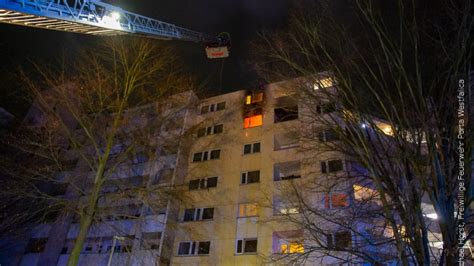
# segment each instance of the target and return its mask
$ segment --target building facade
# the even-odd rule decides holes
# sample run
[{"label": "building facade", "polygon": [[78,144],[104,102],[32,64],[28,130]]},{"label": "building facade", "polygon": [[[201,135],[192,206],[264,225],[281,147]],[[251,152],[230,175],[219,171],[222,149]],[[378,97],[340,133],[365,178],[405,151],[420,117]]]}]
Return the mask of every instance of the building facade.
[{"label": "building facade", "polygon": [[[251,265],[291,263],[291,257],[285,258],[287,254],[304,254],[308,246],[315,247],[318,243],[308,243],[305,230],[291,220],[299,217],[300,207],[288,189],[315,185],[332,173],[351,171],[350,158],[344,158],[335,152],[319,153],[304,143],[304,136],[310,131],[314,131],[314,125],[304,120],[315,115],[292,96],[292,81],[269,84],[258,90],[238,91],[200,100],[191,92],[175,95],[176,101],[168,101],[165,106],[156,103],[129,111],[133,126],[125,130],[113,153],[119,156],[129,135],[136,128],[148,129],[146,137],[153,153],[147,156],[145,150],[139,151],[126,163],[121,164],[111,172],[110,183],[104,184],[103,196],[99,202],[98,217],[91,229],[79,261],[79,265]],[[65,265],[78,230],[77,218],[72,217],[55,223],[39,225],[31,234],[26,242],[9,261],[12,265]],[[301,195],[322,208],[330,210],[342,210],[363,197],[368,190],[350,183],[348,188],[329,193],[305,194]],[[357,237],[349,231],[340,230],[328,224],[325,244],[334,248],[344,248],[354,244]],[[308,265],[339,265],[342,261],[333,256],[306,259]],[[317,138],[323,142],[335,139],[330,131],[318,131]],[[157,128],[154,117],[172,115],[172,123],[164,122]],[[79,161],[72,171],[90,178]],[[322,86],[329,90],[333,84],[327,80]],[[132,197],[123,197],[124,190]],[[324,116],[324,108],[319,108],[320,114]],[[145,198],[140,191],[147,191]]]}]

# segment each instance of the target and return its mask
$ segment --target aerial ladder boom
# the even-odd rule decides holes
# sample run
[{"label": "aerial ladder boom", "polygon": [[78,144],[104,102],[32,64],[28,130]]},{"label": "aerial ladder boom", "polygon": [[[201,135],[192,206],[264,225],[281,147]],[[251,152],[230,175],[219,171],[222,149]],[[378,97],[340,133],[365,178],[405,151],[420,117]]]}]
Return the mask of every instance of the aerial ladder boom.
[{"label": "aerial ladder boom", "polygon": [[209,58],[218,58],[227,57],[230,40],[228,35],[213,36],[181,27],[124,10],[119,7],[105,3],[99,0],[0,0],[0,22],[39,28],[95,35],[108,36],[130,34],[165,40],[178,40],[198,42],[207,44],[206,51]]}]

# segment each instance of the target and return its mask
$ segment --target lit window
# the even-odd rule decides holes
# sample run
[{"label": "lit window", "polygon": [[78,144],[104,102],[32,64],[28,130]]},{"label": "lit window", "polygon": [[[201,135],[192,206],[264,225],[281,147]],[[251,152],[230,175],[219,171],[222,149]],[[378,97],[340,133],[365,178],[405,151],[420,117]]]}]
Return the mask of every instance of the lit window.
[{"label": "lit window", "polygon": [[313,84],[313,89],[316,90],[322,89],[334,86],[334,81],[330,78],[324,78],[319,80]]},{"label": "lit window", "polygon": [[261,115],[256,115],[248,117],[244,119],[244,128],[250,128],[260,126],[263,124],[263,115],[259,114]]},{"label": "lit window", "polygon": [[340,193],[333,192],[329,193],[325,193],[324,198],[324,206],[326,209],[339,208],[348,207],[349,205],[349,198],[347,194],[345,193]]},{"label": "lit window", "polygon": [[239,254],[252,253],[256,253],[257,251],[257,243],[258,245],[257,239],[239,239],[238,241],[237,239],[236,253]]},{"label": "lit window", "polygon": [[354,195],[354,199],[357,200],[362,201],[375,200],[379,198],[376,190],[370,188],[355,184],[354,186],[353,184]]},{"label": "lit window", "polygon": [[273,211],[274,215],[289,214],[295,214],[299,213],[299,209],[295,204],[290,202],[289,200],[277,195],[273,195]]},{"label": "lit window", "polygon": [[239,212],[238,217],[248,217],[257,216],[258,214],[258,205],[255,203],[246,203],[244,204],[239,204]]},{"label": "lit window", "polygon": [[274,232],[272,237],[273,241],[273,253],[277,254],[278,253],[286,254],[291,253],[303,253],[304,249],[303,230],[291,230],[289,231],[280,231]]},{"label": "lit window", "polygon": [[264,101],[263,100],[263,92],[260,92],[256,93],[252,93],[246,96],[245,101],[246,105],[249,105],[255,103]]}]

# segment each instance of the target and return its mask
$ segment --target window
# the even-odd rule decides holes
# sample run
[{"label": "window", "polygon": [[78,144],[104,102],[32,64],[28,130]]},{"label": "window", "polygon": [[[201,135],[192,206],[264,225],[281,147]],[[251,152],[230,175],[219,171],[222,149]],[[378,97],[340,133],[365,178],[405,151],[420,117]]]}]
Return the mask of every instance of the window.
[{"label": "window", "polygon": [[333,103],[321,103],[316,106],[316,112],[319,114],[326,114],[331,113],[335,111],[336,111],[336,105]]},{"label": "window", "polygon": [[253,239],[241,239],[237,240],[237,244],[236,251],[237,254],[256,253],[257,251],[257,239],[255,238]]},{"label": "window", "polygon": [[213,218],[214,212],[214,208],[193,208],[189,209],[185,209],[183,220],[184,221],[191,221],[208,220],[212,220]]},{"label": "window", "polygon": [[247,184],[254,183],[258,183],[260,179],[260,171],[248,171],[250,172],[245,172],[241,174],[241,184]]},{"label": "window", "polygon": [[278,123],[298,119],[298,106],[296,105],[293,106],[276,108],[274,110],[274,123]]},{"label": "window", "polygon": [[328,142],[335,141],[339,140],[339,138],[337,134],[334,130],[325,130],[318,133],[318,138],[320,142]]},{"label": "window", "polygon": [[296,132],[289,132],[285,133],[279,134],[274,135],[274,149],[275,151],[287,149],[294,148],[299,146],[299,134]]},{"label": "window", "polygon": [[210,241],[201,241],[197,242],[196,241],[192,242],[180,242],[179,244],[178,251],[178,255],[206,255],[210,253],[210,245],[211,245]]},{"label": "window", "polygon": [[25,253],[40,253],[44,252],[46,244],[48,240],[47,238],[31,238],[25,250]]},{"label": "window", "polygon": [[330,193],[325,193],[323,197],[324,204],[324,208],[328,209],[349,207],[349,197],[347,193],[339,192],[332,192]]},{"label": "window", "polygon": [[342,231],[331,234],[326,235],[327,241],[327,247],[333,249],[344,249],[350,247],[352,243],[352,239],[351,232],[349,231]]},{"label": "window", "polygon": [[196,190],[209,188],[218,186],[217,185],[217,183],[218,177],[211,177],[207,178],[191,180],[189,183],[189,190]]},{"label": "window", "polygon": [[290,162],[280,163],[274,164],[274,181],[286,180],[291,179],[299,178],[301,177],[300,172],[300,162],[298,161],[292,161]]},{"label": "window", "polygon": [[216,104],[205,105],[201,107],[201,114],[205,114],[210,112],[214,112],[222,110],[224,110],[226,106],[226,104],[225,102],[221,102]]},{"label": "window", "polygon": [[172,180],[175,168],[165,168],[165,169],[161,169],[157,174],[153,176],[152,185],[167,184],[169,184]]},{"label": "window", "polygon": [[211,160],[219,159],[220,157],[220,150],[211,150],[213,151],[209,151],[194,153],[193,158],[193,162],[197,162]]},{"label": "window", "polygon": [[293,230],[289,231],[284,231],[274,232],[272,237],[273,241],[273,253],[279,253],[283,254],[294,253],[303,253],[304,251],[303,230]]},{"label": "window", "polygon": [[258,214],[258,205],[255,203],[245,203],[243,204],[239,204],[239,210],[238,217],[250,217],[257,216]]},{"label": "window", "polygon": [[243,154],[245,155],[253,153],[259,153],[260,151],[260,143],[254,143],[252,144],[245,144],[243,150]]},{"label": "window", "polygon": [[299,213],[299,207],[292,203],[287,199],[282,197],[283,196],[274,195],[273,198],[273,211],[274,215],[287,214],[294,214]]},{"label": "window", "polygon": [[313,89],[316,90],[327,88],[334,86],[335,84],[334,80],[330,78],[324,78],[317,80],[313,85]]},{"label": "window", "polygon": [[202,137],[215,134],[219,134],[223,132],[223,124],[219,124],[214,126],[206,127],[198,129],[197,133],[197,137]]},{"label": "window", "polygon": [[332,173],[337,172],[343,170],[343,161],[341,160],[331,160],[329,161],[321,162],[321,172],[324,173]]},{"label": "window", "polygon": [[250,128],[259,126],[263,125],[263,115],[261,114],[257,115],[255,115],[248,117],[247,116],[244,120],[244,128]]},{"label": "window", "polygon": [[260,102],[264,101],[263,100],[263,92],[251,92],[247,94],[245,100],[245,104],[248,105]]},{"label": "window", "polygon": [[155,250],[159,249],[160,240],[162,235],[162,233],[160,232],[143,232],[141,238],[141,248],[147,250]]},{"label": "window", "polygon": [[377,203],[377,204],[381,204],[380,199],[379,193],[375,190],[374,189],[359,185],[354,183],[353,187],[354,193],[354,199],[357,201],[373,201]]}]

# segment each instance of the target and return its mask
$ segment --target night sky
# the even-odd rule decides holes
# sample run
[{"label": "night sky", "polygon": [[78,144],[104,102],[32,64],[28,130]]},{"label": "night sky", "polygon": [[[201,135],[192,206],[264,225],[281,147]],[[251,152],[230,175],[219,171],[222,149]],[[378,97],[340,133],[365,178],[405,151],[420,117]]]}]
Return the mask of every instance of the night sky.
[{"label": "night sky", "polygon": [[[198,0],[144,0],[140,1],[132,0],[118,0],[110,2],[123,8],[123,9],[194,30],[216,35],[221,32],[229,32],[232,38],[231,57],[224,60],[210,60],[206,58],[203,44],[175,41],[171,41],[176,45],[191,73],[196,74],[209,90],[211,94],[217,94],[245,88],[256,84],[258,79],[256,75],[251,69],[251,63],[249,53],[249,43],[257,38],[256,33],[262,29],[276,29],[286,24],[288,11],[290,4],[290,0]],[[55,61],[55,57],[63,53],[67,55],[85,43],[97,41],[97,37],[83,35],[0,24],[0,40],[1,72],[9,72],[17,65],[26,64],[27,60]],[[223,66],[222,84],[221,86],[220,71]]]}]

